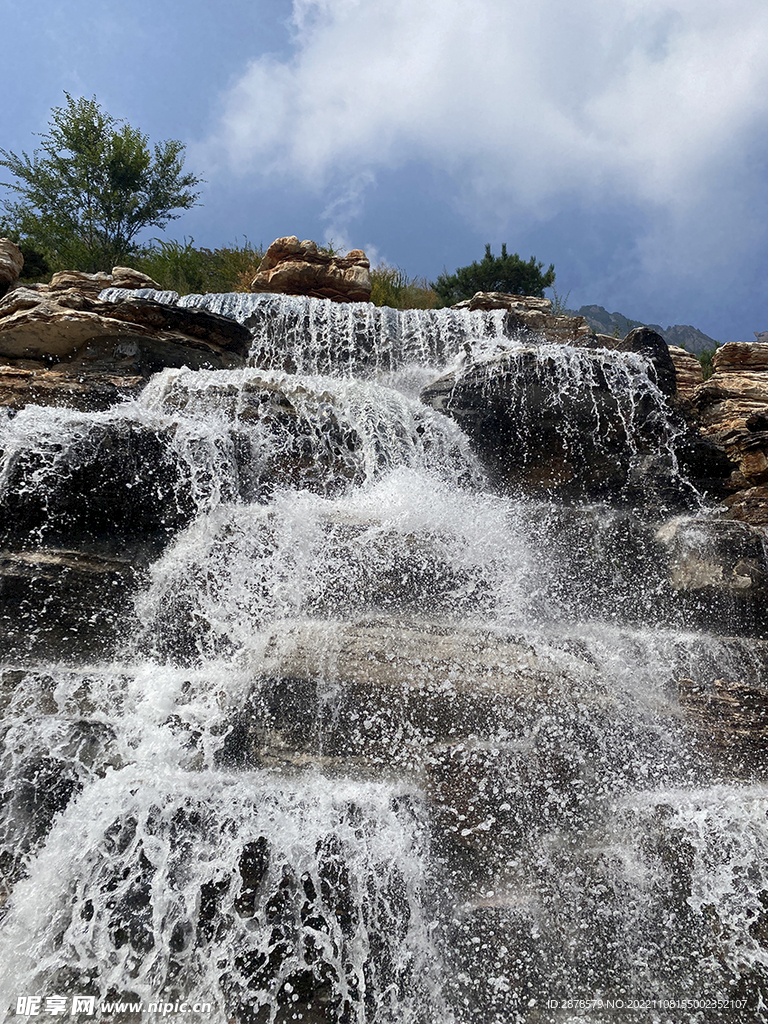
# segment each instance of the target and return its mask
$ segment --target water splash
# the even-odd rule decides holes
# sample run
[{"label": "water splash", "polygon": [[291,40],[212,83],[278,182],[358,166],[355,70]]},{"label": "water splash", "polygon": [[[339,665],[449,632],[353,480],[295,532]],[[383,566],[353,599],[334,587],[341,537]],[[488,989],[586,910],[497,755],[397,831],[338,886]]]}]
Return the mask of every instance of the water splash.
[{"label": "water splash", "polygon": [[[715,637],[690,628],[658,541],[658,507],[571,503],[493,495],[459,426],[413,399],[413,389],[438,366],[480,376],[499,358],[535,385],[502,396],[521,428],[520,458],[529,460],[543,421],[552,421],[576,453],[585,436],[606,459],[674,450],[674,429],[644,359],[519,341],[499,313],[392,311],[270,296],[185,298],[250,323],[257,367],[219,372],[163,371],[136,400],[97,414],[31,408],[0,420],[0,501],[7,548],[63,545],[131,554],[147,568],[147,585],[136,597],[135,628],[101,665],[7,664],[0,675],[3,786],[0,792],[0,867],[8,900],[0,930],[1,993],[11,1012],[18,997],[81,993],[105,1003],[134,997],[148,1023],[154,1001],[211,1003],[200,1019],[239,1024],[542,1024],[613,1019],[600,1010],[571,1011],[564,999],[734,997],[730,1020],[764,1020],[768,969],[764,851],[768,835],[766,792],[745,752],[719,759],[707,721],[691,715],[681,684],[712,694],[723,681],[738,680],[758,695],[768,686],[768,654],[756,636]],[[684,1019],[709,1024],[713,1014],[695,1007]],[[562,420],[570,407],[581,415],[580,429]],[[655,1024],[682,1018],[649,1011]]]}]

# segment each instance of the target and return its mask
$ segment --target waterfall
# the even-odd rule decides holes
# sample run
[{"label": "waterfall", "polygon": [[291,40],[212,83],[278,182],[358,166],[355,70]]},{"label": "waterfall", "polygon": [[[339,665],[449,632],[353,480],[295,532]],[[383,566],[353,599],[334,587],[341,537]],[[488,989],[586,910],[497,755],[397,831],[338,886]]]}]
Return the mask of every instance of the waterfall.
[{"label": "waterfall", "polygon": [[[744,580],[765,555],[758,538],[740,550],[730,589],[710,529],[719,522],[702,496],[684,506],[647,505],[637,487],[566,495],[528,485],[549,453],[542,431],[556,428],[566,454],[598,468],[662,459],[684,494],[692,493],[675,458],[676,424],[643,356],[554,345],[514,333],[502,312],[404,311],[269,295],[189,296],[140,292],[236,317],[253,332],[250,365],[236,370],[165,369],[137,397],[99,413],[34,407],[0,417],[0,567],[11,582],[1,616],[0,1006],[13,1015],[149,1022],[159,1017],[223,1024],[594,1024],[636,1018],[655,1023],[768,1020],[768,793],[761,736],[768,653]],[[499,485],[466,422],[446,416],[463,380],[486,392],[499,365],[512,381],[494,398],[518,429],[496,460],[526,466],[526,473]],[[417,393],[437,378],[450,379],[439,401],[424,405]]]}]

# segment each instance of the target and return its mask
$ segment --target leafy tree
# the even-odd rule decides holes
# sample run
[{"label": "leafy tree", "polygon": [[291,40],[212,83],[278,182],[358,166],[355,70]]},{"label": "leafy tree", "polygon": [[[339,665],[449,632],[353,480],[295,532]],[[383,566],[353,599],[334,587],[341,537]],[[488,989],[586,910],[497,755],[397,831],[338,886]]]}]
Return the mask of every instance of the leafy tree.
[{"label": "leafy tree", "polygon": [[542,273],[543,264],[532,256],[529,261],[523,261],[517,253],[508,255],[506,245],[502,244],[501,257],[491,255],[491,247],[489,243],[485,248],[485,255],[481,261],[459,269],[453,275],[441,274],[431,286],[443,302],[448,305],[471,298],[477,291],[497,291],[506,293],[542,296],[545,288],[552,286],[555,279],[554,265],[550,264],[546,272]]},{"label": "leafy tree", "polygon": [[22,198],[19,202],[6,201],[5,209],[19,236],[44,255],[54,266],[91,271],[110,269],[138,250],[136,235],[148,226],[163,228],[180,214],[173,212],[194,206],[199,195],[194,189],[202,180],[182,170],[184,144],[173,139],[154,146],[153,154],[148,147],[148,136],[104,112],[95,99],[74,98],[65,92],[66,106],[53,108],[47,133],[41,135],[42,145],[31,157],[24,152],[20,155],[0,149],[0,163],[19,180],[5,184]]}]

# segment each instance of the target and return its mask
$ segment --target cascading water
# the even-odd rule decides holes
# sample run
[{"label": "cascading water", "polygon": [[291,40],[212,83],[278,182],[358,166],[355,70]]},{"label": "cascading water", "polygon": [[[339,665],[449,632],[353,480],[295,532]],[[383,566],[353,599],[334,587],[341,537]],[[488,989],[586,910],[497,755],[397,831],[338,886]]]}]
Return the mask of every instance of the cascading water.
[{"label": "cascading water", "polygon": [[[271,296],[208,296],[183,299],[242,319],[253,331],[252,367],[228,371],[165,370],[152,379],[140,398],[95,414],[31,407],[0,422],[2,544],[27,573],[58,560],[67,581],[87,562],[85,610],[71,625],[53,598],[21,600],[8,619],[0,686],[4,779],[0,809],[0,857],[5,905],[0,930],[0,994],[11,1015],[137,1021],[157,1018],[251,1024],[511,1024],[768,1020],[768,796],[759,759],[689,711],[713,703],[724,680],[765,688],[768,648],[735,619],[713,632],[705,612],[675,589],[704,506],[663,522],[626,499],[611,505],[494,489],[459,426],[412,394],[449,365],[466,374],[496,356],[533,374],[550,420],[584,408],[600,459],[670,454],[675,431],[641,357],[615,352],[599,370],[590,352],[509,338],[501,314],[410,313]],[[512,390],[505,400],[525,427],[522,459],[531,461],[536,429],[523,393]],[[563,435],[583,455],[576,425],[569,420]],[[674,541],[681,569],[663,555]]]}]

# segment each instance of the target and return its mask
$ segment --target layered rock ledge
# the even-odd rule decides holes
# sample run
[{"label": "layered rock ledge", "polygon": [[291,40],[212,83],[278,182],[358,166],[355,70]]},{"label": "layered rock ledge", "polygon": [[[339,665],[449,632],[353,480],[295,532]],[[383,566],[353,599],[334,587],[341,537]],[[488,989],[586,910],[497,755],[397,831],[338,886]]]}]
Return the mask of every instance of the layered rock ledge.
[{"label": "layered rock ledge", "polygon": [[726,500],[730,517],[759,525],[768,525],[768,343],[728,343],[718,349],[713,358],[713,375],[690,393],[690,418],[704,437],[712,439],[724,449],[734,466],[728,484],[731,494]]},{"label": "layered rock ledge", "polygon": [[118,280],[121,287],[147,287],[155,283],[141,274],[116,268],[112,275],[68,273],[55,274],[50,285],[14,288],[0,300],[0,405],[18,409],[29,403],[71,407],[85,410],[105,408],[121,397],[135,393],[147,378],[162,368],[187,366],[194,369],[223,369],[243,366],[250,347],[250,331],[234,320],[205,310],[168,305],[135,295],[110,302],[99,300],[93,293]]}]

